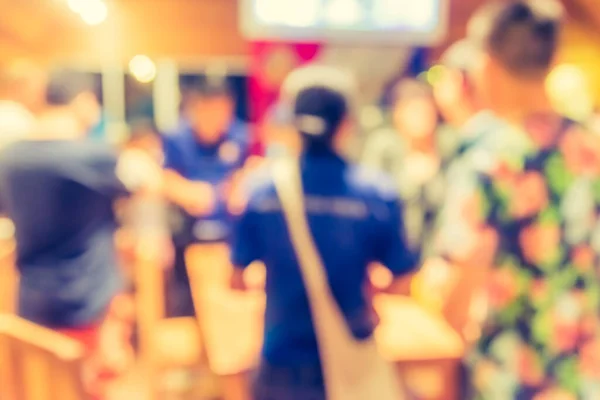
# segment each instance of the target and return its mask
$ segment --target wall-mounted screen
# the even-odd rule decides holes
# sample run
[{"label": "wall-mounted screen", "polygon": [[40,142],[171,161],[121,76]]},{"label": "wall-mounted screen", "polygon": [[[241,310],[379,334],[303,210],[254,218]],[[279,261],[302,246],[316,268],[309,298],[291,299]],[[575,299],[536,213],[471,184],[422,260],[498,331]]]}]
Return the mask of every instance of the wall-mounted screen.
[{"label": "wall-mounted screen", "polygon": [[240,17],[243,32],[248,38],[260,40],[323,41],[401,43],[411,45],[422,45],[433,44],[443,39],[447,31],[448,8],[448,0],[241,0]]}]

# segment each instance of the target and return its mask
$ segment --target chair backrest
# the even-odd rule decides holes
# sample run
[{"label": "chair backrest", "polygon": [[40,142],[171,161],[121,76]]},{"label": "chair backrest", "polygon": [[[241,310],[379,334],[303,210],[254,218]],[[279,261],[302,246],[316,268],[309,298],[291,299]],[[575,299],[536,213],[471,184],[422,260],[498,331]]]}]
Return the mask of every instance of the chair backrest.
[{"label": "chair backrest", "polygon": [[0,280],[0,313],[14,313],[17,295],[18,275],[15,266],[15,244],[12,238],[7,238],[2,226],[7,223],[0,217],[0,276],[3,276]]},{"label": "chair backrest", "polygon": [[88,398],[84,389],[82,371],[82,361],[84,354],[84,349],[79,343],[65,336],[12,315],[0,314],[0,398],[4,400],[84,400]]}]

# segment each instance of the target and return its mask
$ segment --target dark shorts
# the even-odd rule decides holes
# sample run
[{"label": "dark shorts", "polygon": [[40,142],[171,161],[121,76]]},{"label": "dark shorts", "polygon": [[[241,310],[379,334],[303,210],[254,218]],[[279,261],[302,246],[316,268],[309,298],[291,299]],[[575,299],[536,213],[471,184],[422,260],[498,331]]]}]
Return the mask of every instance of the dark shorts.
[{"label": "dark shorts", "polygon": [[254,400],[326,400],[322,371],[319,365],[309,366],[289,367],[273,366],[263,361],[256,374],[253,386],[253,390]]},{"label": "dark shorts", "polygon": [[186,246],[177,246],[174,248],[175,254],[174,261],[174,265],[172,269],[166,271],[165,286],[166,316],[170,318],[183,317],[192,317],[196,315],[193,300],[185,258]]}]

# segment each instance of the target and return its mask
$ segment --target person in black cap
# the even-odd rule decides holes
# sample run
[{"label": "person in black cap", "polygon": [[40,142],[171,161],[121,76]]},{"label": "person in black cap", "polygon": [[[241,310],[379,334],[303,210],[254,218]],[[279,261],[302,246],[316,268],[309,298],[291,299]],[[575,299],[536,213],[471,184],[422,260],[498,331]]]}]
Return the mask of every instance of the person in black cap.
[{"label": "person in black cap", "polygon": [[[372,335],[376,322],[371,311],[370,300],[364,290],[367,279],[367,266],[374,261],[383,264],[396,276],[406,274],[416,266],[418,257],[408,249],[403,232],[402,209],[395,187],[386,177],[354,165],[344,159],[345,142],[354,131],[353,80],[338,69],[319,66],[309,66],[294,72],[292,78],[296,86],[291,101],[293,109],[293,123],[303,140],[303,150],[299,160],[301,178],[310,230],[323,260],[335,298],[355,338],[367,338]],[[266,294],[267,300],[262,360],[254,390],[255,400],[325,399],[324,384],[318,347],[311,312],[298,261],[294,253],[272,176],[257,177],[246,208],[236,223],[232,239],[232,261],[235,266],[231,284],[236,289],[247,289],[243,271],[252,263],[260,261],[266,265]]]}]

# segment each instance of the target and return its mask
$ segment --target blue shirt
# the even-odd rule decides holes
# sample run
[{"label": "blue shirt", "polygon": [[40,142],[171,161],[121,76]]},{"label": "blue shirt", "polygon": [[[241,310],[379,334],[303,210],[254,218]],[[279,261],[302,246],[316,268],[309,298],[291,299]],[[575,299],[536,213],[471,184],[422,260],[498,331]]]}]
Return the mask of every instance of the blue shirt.
[{"label": "blue shirt", "polygon": [[234,173],[243,166],[249,151],[250,138],[246,124],[236,119],[228,130],[216,144],[206,145],[199,142],[190,125],[184,122],[177,131],[164,137],[163,144],[165,159],[164,168],[172,170],[188,180],[205,182],[211,184],[217,191],[218,202],[212,214],[198,218],[193,218],[192,235],[194,241],[217,241],[226,239],[229,235],[231,219],[226,206],[226,199],[225,186]]},{"label": "blue shirt", "polygon": [[[309,224],[317,246],[326,267],[332,291],[356,337],[361,338],[369,337],[373,330],[369,309],[363,290],[368,265],[372,262],[380,262],[396,275],[407,273],[416,265],[418,257],[409,251],[404,237],[401,208],[396,189],[385,176],[351,165],[332,155],[306,156],[301,163],[301,173]],[[319,356],[309,306],[298,263],[292,247],[273,181],[268,176],[254,186],[247,208],[237,221],[232,237],[232,261],[235,266],[243,268],[256,261],[262,261],[267,268],[266,289],[267,298],[263,355],[268,362],[274,365],[318,364]]]},{"label": "blue shirt", "polygon": [[20,274],[19,312],[21,316],[34,322],[51,327],[75,327],[98,322],[104,315],[113,297],[121,287],[121,278],[117,265],[114,237],[116,225],[112,207],[114,199],[127,193],[115,173],[117,156],[107,146],[89,141],[23,141],[6,148],[0,155],[0,203],[3,211],[14,223],[17,246],[17,264]]}]

